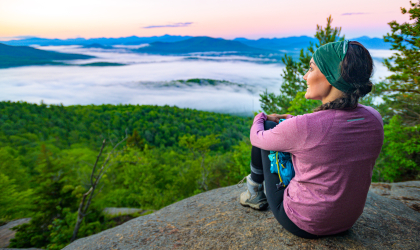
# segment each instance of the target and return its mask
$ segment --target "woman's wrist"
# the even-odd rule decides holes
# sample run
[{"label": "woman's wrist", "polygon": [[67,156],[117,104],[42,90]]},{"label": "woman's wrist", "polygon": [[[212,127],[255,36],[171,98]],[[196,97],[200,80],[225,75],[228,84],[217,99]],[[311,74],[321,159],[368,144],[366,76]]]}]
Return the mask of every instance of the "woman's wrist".
[{"label": "woman's wrist", "polygon": [[279,123],[279,120],[282,119],[286,119],[289,114],[269,114],[271,115],[267,115],[267,120],[272,121],[278,123]]}]

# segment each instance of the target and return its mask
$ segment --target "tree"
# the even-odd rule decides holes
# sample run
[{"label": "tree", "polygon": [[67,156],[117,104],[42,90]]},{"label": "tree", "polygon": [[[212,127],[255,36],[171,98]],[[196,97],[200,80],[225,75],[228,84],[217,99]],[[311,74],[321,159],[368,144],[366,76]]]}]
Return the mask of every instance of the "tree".
[{"label": "tree", "polygon": [[134,130],[132,135],[127,138],[127,146],[132,147],[136,147],[140,149],[141,150],[143,150],[145,146],[144,141],[138,133],[137,130]]},{"label": "tree", "polygon": [[396,115],[390,120],[389,124],[384,125],[384,131],[386,139],[382,149],[381,156],[377,161],[374,172],[373,181],[388,181],[392,182],[397,181],[405,181],[419,179],[420,175],[420,126],[404,126],[402,121],[404,120],[398,115]]},{"label": "tree", "polygon": [[50,227],[55,219],[64,218],[63,209],[74,207],[76,200],[77,188],[70,184],[67,178],[70,171],[63,168],[60,159],[56,158],[43,144],[41,147],[41,153],[38,159],[37,170],[38,175],[36,179],[37,188],[34,191],[34,203],[32,209],[34,215],[29,223],[18,226],[17,232],[15,238],[11,240],[11,247],[44,247],[50,243],[51,236]]},{"label": "tree", "polygon": [[400,24],[395,21],[390,22],[391,32],[384,36],[384,40],[392,44],[391,49],[396,51],[392,56],[384,61],[384,64],[392,74],[383,82],[378,86],[380,87],[378,92],[383,94],[382,97],[385,101],[382,105],[381,114],[385,117],[386,125],[384,126],[385,140],[380,156],[375,167],[374,180],[379,181],[400,181],[411,180],[420,178],[420,2],[416,3],[410,2],[411,6],[410,10],[401,7],[402,14],[410,14],[410,20],[414,20],[414,22]]},{"label": "tree", "polygon": [[114,151],[121,143],[128,138],[124,138],[124,139],[114,146],[114,147],[108,154],[106,159],[99,170],[96,169],[98,163],[103,151],[106,142],[104,139],[99,153],[94,164],[90,178],[90,182],[91,186],[89,190],[82,196],[82,200],[80,203],[77,214],[77,218],[71,241],[72,243],[76,239],[80,226],[83,221],[84,217],[87,215],[87,211],[90,205],[95,191],[98,186],[99,182],[103,176],[109,166],[109,161]]},{"label": "tree", "polygon": [[18,185],[15,184],[15,180],[11,179],[7,176],[0,172],[0,223],[9,221],[14,219],[21,218],[25,216],[30,215],[30,205],[32,201],[31,196],[32,198],[33,193],[32,189],[28,189],[25,191],[18,191],[19,189]]},{"label": "tree", "polygon": [[201,180],[199,181],[202,188],[207,191],[208,189],[207,179],[209,173],[205,163],[206,154],[210,151],[210,147],[220,142],[220,139],[217,138],[217,135],[210,135],[196,139],[195,135],[185,135],[179,139],[179,145],[188,148],[192,152],[195,157],[200,159],[201,175]]},{"label": "tree", "polygon": [[305,99],[303,94],[297,94],[306,91],[306,82],[303,78],[309,66],[309,63],[316,49],[325,44],[331,42],[340,41],[344,40],[344,36],[340,37],[341,27],[332,28],[331,24],[333,20],[330,15],[327,19],[327,24],[325,28],[317,24],[317,30],[314,37],[319,41],[315,45],[311,43],[307,50],[301,49],[298,61],[294,61],[292,57],[286,54],[282,59],[282,61],[286,67],[283,71],[282,77],[283,81],[280,87],[280,94],[278,95],[265,91],[260,97],[261,106],[266,113],[281,113],[279,114],[290,112],[296,114],[301,114],[311,112],[319,103],[318,101]]},{"label": "tree", "polygon": [[390,22],[391,32],[384,36],[384,41],[392,44],[391,50],[397,51],[389,58],[384,60],[384,64],[392,74],[388,77],[386,82],[382,83],[381,89],[383,93],[388,94],[384,98],[388,105],[393,109],[395,114],[399,114],[403,119],[403,123],[407,125],[414,125],[420,123],[420,1],[416,3],[410,1],[412,9],[401,8],[402,14],[409,14],[410,18],[413,22],[408,22],[400,24],[395,21]]}]

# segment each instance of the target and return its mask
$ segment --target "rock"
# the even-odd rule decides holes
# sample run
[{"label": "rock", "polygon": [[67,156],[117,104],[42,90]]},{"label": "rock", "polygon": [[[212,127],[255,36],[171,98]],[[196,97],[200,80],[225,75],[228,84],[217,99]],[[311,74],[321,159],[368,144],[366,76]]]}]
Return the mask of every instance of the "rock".
[{"label": "rock", "polygon": [[370,190],[375,193],[388,198],[398,200],[405,204],[412,209],[420,213],[420,181],[406,181],[408,182],[388,183],[372,183],[370,189]]},{"label": "rock", "polygon": [[240,189],[234,186],[216,189],[183,200],[166,207],[152,214],[136,218],[119,226],[85,238],[80,239],[67,246],[65,250],[86,249],[92,250],[97,249],[370,249],[420,249],[420,213],[414,211],[399,201],[391,199],[369,192],[363,214],[349,231],[343,235],[312,240],[303,239],[295,236],[284,229],[276,220],[270,211],[256,211],[247,207],[242,207],[238,201],[239,194],[245,189]]},{"label": "rock", "polygon": [[0,248],[4,248],[9,246],[10,240],[14,238],[16,232],[10,229],[12,228],[19,225],[27,223],[29,223],[30,219],[31,218],[22,218],[24,219],[20,219],[12,221],[0,227]]},{"label": "rock", "polygon": [[123,208],[107,207],[109,208],[105,208],[103,212],[105,213],[103,214],[114,216],[128,215],[132,214],[136,214],[136,213],[140,214],[144,212],[145,211],[141,209],[131,208]]}]

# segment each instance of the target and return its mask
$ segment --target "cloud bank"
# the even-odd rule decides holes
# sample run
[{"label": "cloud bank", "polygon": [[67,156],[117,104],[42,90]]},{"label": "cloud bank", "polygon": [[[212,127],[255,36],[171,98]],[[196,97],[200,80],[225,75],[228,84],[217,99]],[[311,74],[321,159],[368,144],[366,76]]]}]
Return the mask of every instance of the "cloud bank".
[{"label": "cloud bank", "polygon": [[[188,60],[185,56],[172,56],[150,55],[122,52],[115,50],[88,49],[77,46],[52,46],[38,48],[61,52],[92,55],[97,58],[76,61],[73,63],[81,64],[99,62],[109,62],[129,64],[125,66],[111,67],[48,66],[33,66],[2,69],[0,80],[0,101],[25,101],[38,104],[42,99],[47,104],[77,105],[102,104],[120,104],[175,105],[182,108],[193,108],[202,110],[252,115],[254,111],[261,110],[259,99],[259,94],[266,90],[277,93],[279,86],[282,81],[280,74],[286,67],[281,64],[261,64],[241,61],[241,57],[224,56],[216,57],[226,61],[206,60],[199,60],[200,58],[208,59],[211,57],[195,55],[198,60]],[[185,80],[195,78],[225,80],[236,84],[198,85],[176,84],[173,80]],[[378,82],[380,77],[385,77],[390,74],[386,67],[382,65],[380,61],[375,60],[376,69],[373,78],[374,82]],[[373,57],[389,57],[389,50],[370,50]]]},{"label": "cloud bank", "polygon": [[154,25],[142,27],[145,29],[160,28],[168,28],[183,27],[187,27],[194,23],[192,22],[178,22],[180,23],[176,23],[165,25]]}]

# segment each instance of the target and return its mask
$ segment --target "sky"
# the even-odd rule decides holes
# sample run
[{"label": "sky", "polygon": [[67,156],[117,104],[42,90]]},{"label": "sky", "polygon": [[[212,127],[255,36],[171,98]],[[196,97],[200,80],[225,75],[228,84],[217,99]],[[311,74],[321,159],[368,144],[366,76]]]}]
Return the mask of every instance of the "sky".
[{"label": "sky", "polygon": [[296,36],[307,35],[312,37],[315,33],[317,24],[325,26],[327,16],[332,15],[333,20],[332,27],[342,27],[342,32],[348,39],[362,36],[381,37],[390,31],[388,23],[394,20],[400,23],[409,21],[408,15],[401,14],[400,7],[409,7],[409,0],[356,0],[348,1],[326,0],[214,0],[63,0],[0,0],[0,38],[5,39],[21,36],[32,36],[63,39],[81,37],[85,38],[138,36],[142,37],[168,35],[208,36],[229,39],[240,37],[251,39]]}]

